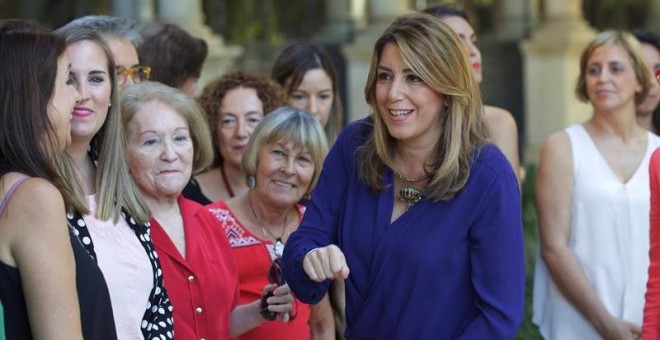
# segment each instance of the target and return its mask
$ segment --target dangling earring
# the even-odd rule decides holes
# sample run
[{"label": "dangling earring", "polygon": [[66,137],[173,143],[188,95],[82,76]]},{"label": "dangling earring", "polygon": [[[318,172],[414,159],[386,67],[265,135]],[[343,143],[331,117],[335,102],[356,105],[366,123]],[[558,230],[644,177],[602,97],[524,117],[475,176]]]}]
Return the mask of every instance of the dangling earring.
[{"label": "dangling earring", "polygon": [[246,180],[248,188],[250,189],[254,189],[256,185],[256,180],[254,176],[250,175],[251,176],[248,176]]}]

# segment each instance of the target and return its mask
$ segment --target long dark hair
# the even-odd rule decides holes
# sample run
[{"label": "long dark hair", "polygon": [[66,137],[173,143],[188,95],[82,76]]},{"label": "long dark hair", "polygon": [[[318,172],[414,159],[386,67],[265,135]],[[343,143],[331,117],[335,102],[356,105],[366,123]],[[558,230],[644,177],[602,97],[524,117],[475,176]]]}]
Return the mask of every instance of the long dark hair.
[{"label": "long dark hair", "polygon": [[279,55],[273,65],[271,72],[271,77],[286,90],[288,97],[298,88],[308,70],[323,69],[328,75],[332,81],[334,100],[328,122],[325,128],[326,135],[330,143],[333,143],[342,127],[343,121],[343,110],[339,90],[337,73],[331,58],[324,48],[317,44],[312,42],[296,42],[287,46]]},{"label": "long dark hair", "polygon": [[55,167],[50,152],[53,148],[55,131],[49,120],[48,113],[49,103],[54,91],[58,60],[66,50],[64,40],[33,26],[15,26],[16,21],[7,22],[0,21],[0,171],[2,175],[8,172],[15,171],[23,173],[29,176],[43,178],[54,184],[62,192],[66,205],[70,206],[71,189],[62,179]]}]

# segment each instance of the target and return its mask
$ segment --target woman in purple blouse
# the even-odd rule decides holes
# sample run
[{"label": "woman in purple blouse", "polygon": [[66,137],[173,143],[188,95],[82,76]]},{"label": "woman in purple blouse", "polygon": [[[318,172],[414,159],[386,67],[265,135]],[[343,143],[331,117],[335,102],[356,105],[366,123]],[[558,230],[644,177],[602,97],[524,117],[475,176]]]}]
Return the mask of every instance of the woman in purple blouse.
[{"label": "woman in purple blouse", "polygon": [[504,155],[489,140],[482,119],[481,96],[467,56],[457,35],[430,15],[416,13],[399,17],[386,30],[376,43],[365,90],[366,99],[373,110],[371,117],[355,122],[343,130],[329,154],[301,225],[291,236],[285,248],[283,266],[286,279],[296,296],[305,302],[316,303],[324,296],[332,279],[346,278],[346,337],[350,339],[456,339],[506,339],[514,337],[523,317],[524,293],[524,264],[520,194],[516,177]]}]

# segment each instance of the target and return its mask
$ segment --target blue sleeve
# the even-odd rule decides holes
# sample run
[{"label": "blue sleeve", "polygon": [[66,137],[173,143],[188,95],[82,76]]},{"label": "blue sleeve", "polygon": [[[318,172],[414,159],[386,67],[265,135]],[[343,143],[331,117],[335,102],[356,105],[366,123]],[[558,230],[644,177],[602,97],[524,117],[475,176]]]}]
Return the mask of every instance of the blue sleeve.
[{"label": "blue sleeve", "polygon": [[458,338],[462,339],[473,339],[482,338],[486,335],[494,339],[510,339],[515,337],[524,316],[524,301],[525,279],[523,230],[520,193],[517,180],[507,163],[505,166],[481,170],[492,171],[493,179],[485,186],[480,204],[481,213],[470,229],[470,256],[472,285],[477,297],[476,307],[481,311]]},{"label": "blue sleeve", "polygon": [[330,280],[320,283],[310,280],[304,270],[302,264],[305,254],[315,248],[337,243],[337,233],[340,216],[343,207],[348,175],[348,162],[350,162],[350,152],[346,152],[344,147],[348,133],[344,131],[329,153],[324,163],[317,186],[312,193],[312,197],[308,204],[302,221],[298,229],[287,240],[283,256],[283,270],[285,279],[298,299],[306,303],[314,304],[319,302],[325,295],[330,284]]}]

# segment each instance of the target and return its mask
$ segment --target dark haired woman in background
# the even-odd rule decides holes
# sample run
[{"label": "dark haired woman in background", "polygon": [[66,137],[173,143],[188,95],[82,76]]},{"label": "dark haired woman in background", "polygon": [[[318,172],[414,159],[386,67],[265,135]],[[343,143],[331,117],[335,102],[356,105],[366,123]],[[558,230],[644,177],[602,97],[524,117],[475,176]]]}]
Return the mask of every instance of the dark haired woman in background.
[{"label": "dark haired woman in background", "polygon": [[321,123],[325,130],[328,140],[331,144],[336,138],[343,125],[343,110],[339,93],[337,72],[333,63],[326,50],[319,45],[311,42],[299,42],[291,44],[284,49],[277,58],[271,70],[271,77],[286,90],[289,100],[289,105],[312,113]]}]

